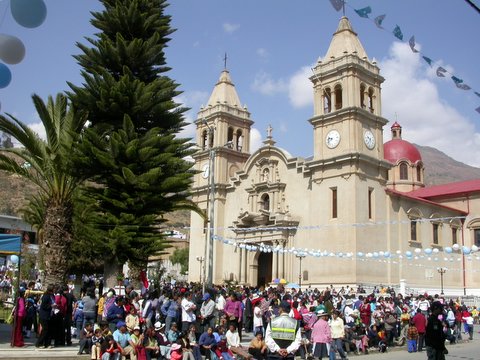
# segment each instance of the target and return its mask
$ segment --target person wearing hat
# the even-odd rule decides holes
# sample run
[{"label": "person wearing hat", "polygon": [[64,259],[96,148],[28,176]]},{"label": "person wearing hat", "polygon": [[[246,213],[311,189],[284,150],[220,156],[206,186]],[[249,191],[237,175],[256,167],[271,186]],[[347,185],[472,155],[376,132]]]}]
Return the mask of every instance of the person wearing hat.
[{"label": "person wearing hat", "polygon": [[162,358],[166,358],[170,357],[171,345],[165,333],[165,328],[166,330],[165,324],[160,323],[162,322],[157,321],[154,325],[155,334],[160,350],[160,354],[164,357]]},{"label": "person wearing hat", "polygon": [[297,351],[301,344],[301,334],[300,325],[298,321],[288,315],[291,309],[290,303],[283,301],[280,304],[280,314],[268,323],[265,335],[265,342],[269,350],[267,358],[271,360],[282,359],[294,359],[296,351]]},{"label": "person wearing hat", "polygon": [[209,293],[205,293],[202,298],[203,302],[200,309],[200,318],[203,331],[204,333],[209,327],[214,328],[215,324],[215,318],[214,314],[215,308],[215,302],[211,299],[211,295]]},{"label": "person wearing hat", "polygon": [[448,350],[446,349],[445,344],[446,337],[443,328],[442,322],[437,318],[443,311],[443,304],[438,301],[434,301],[430,306],[431,314],[428,319],[426,328],[425,337],[425,342],[428,360],[444,360],[447,353],[448,355]]},{"label": "person wearing hat", "polygon": [[116,323],[117,329],[113,334],[113,338],[118,344],[122,349],[121,353],[123,360],[129,354],[131,360],[137,360],[135,348],[135,345],[132,340],[129,333],[127,331],[126,325],[124,321],[119,321]]},{"label": "person wearing hat", "polygon": [[353,299],[347,299],[345,302],[345,306],[343,311],[344,313],[345,321],[345,325],[352,327],[355,325],[356,314],[354,309],[353,308]]},{"label": "person wearing hat", "polygon": [[331,331],[330,327],[328,323],[329,313],[322,309],[317,312],[318,321],[313,325],[311,336],[311,341],[314,345],[314,351],[313,355],[315,359],[322,359],[324,356],[327,357],[329,356],[329,346],[332,341]]}]

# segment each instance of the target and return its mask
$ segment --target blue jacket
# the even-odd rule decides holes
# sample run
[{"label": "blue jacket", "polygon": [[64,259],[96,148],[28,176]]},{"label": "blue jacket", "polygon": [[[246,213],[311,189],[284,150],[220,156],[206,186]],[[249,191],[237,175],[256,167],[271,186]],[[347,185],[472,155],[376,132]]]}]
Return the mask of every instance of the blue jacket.
[{"label": "blue jacket", "polygon": [[124,321],[125,319],[125,312],[123,307],[124,306],[120,307],[115,304],[114,304],[108,309],[107,316],[107,321],[112,323],[116,323],[119,321]]},{"label": "blue jacket", "polygon": [[162,314],[166,317],[177,318],[178,315],[179,305],[177,302],[172,299],[167,299],[163,304],[161,308],[161,310]]}]

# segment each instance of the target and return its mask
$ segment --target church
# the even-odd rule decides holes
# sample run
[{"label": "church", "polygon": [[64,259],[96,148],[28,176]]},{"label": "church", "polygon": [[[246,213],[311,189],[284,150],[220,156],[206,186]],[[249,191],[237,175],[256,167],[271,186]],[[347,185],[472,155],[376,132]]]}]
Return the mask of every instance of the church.
[{"label": "church", "polygon": [[[283,279],[306,287],[391,285],[405,292],[427,291],[459,295],[480,293],[479,261],[480,233],[480,180],[424,187],[424,165],[420,154],[414,145],[405,140],[401,125],[395,122],[391,125],[381,114],[381,86],[384,80],[376,63],[370,59],[347,18],[342,16],[324,59],[316,63],[310,78],[314,103],[312,117],[308,120],[312,127],[313,155],[308,158],[296,157],[276,145],[270,127],[262,147],[250,153],[250,132],[253,121],[247,108],[242,106],[228,69],[222,71],[206,106],[201,108],[195,122],[198,151],[194,156],[196,173],[192,189],[192,199],[206,216],[192,212],[189,261],[189,280],[220,284],[228,281],[253,286],[262,286]],[[383,142],[383,131],[391,132],[391,141]]]}]

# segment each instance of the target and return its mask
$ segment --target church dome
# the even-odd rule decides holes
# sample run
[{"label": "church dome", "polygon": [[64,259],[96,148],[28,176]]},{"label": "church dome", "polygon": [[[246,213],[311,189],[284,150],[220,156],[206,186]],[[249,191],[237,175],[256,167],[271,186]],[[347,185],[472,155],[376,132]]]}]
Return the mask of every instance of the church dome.
[{"label": "church dome", "polygon": [[407,141],[401,138],[401,126],[396,122],[391,126],[392,134],[392,139],[384,144],[384,158],[388,161],[394,164],[403,159],[408,160],[412,163],[415,163],[422,160],[420,153],[414,145]]}]

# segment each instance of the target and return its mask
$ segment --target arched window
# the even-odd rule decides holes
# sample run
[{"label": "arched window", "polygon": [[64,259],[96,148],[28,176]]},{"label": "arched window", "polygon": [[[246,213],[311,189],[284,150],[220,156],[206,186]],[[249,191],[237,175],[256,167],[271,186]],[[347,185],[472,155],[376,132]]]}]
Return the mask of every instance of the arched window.
[{"label": "arched window", "polygon": [[366,108],[365,101],[365,96],[366,88],[364,84],[361,84],[360,89],[360,104],[361,108],[365,109]]},{"label": "arched window", "polygon": [[374,111],[374,92],[373,88],[369,88],[368,93],[368,106],[371,113],[375,112]]},{"label": "arched window", "polygon": [[239,151],[242,151],[243,143],[243,137],[242,130],[238,129],[236,133],[237,137],[236,149]]},{"label": "arched window", "polygon": [[234,129],[232,127],[228,127],[227,134],[227,141],[226,146],[231,149],[233,149],[233,141]]},{"label": "arched window", "polygon": [[342,108],[343,106],[342,92],[342,88],[341,85],[336,85],[335,88],[335,109],[337,110]]},{"label": "arched window", "polygon": [[263,194],[261,198],[261,208],[264,210],[269,211],[270,209],[270,199],[268,194]]},{"label": "arched window", "polygon": [[421,166],[422,165],[418,164],[416,170],[417,178],[417,182],[421,182],[421,175],[422,171]]},{"label": "arched window", "polygon": [[326,114],[331,112],[332,110],[331,96],[331,92],[330,88],[326,88],[324,91],[324,97],[323,95],[324,101],[324,113]]},{"label": "arched window", "polygon": [[202,135],[201,146],[204,151],[206,149],[208,136],[207,130],[204,130],[202,133]]},{"label": "arched window", "polygon": [[405,163],[401,163],[399,167],[400,173],[400,180],[408,180],[408,165]]},{"label": "arched window", "polygon": [[214,133],[212,132],[210,132],[209,143],[209,147],[212,148],[213,148],[214,144]]}]

